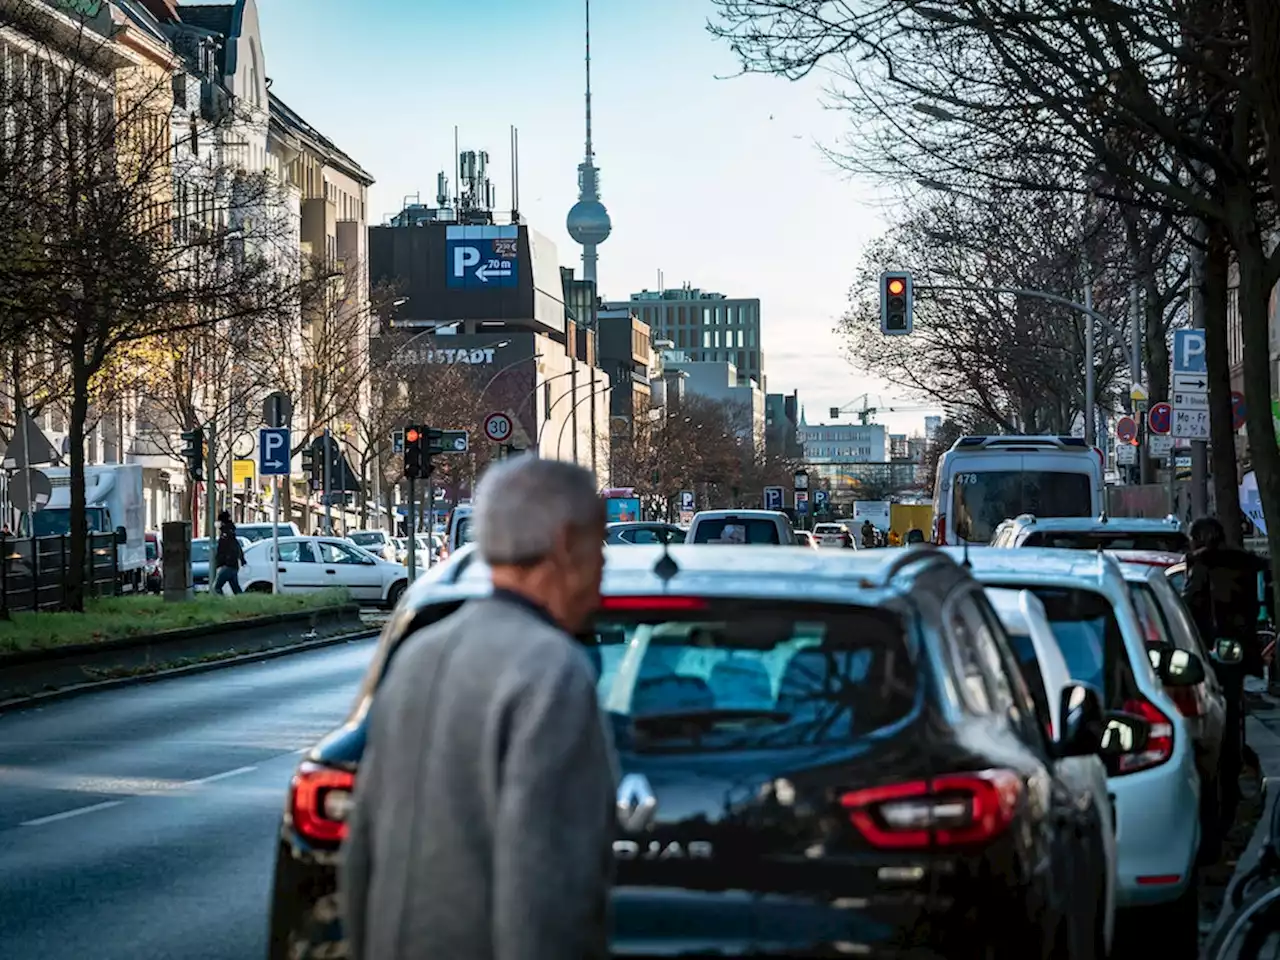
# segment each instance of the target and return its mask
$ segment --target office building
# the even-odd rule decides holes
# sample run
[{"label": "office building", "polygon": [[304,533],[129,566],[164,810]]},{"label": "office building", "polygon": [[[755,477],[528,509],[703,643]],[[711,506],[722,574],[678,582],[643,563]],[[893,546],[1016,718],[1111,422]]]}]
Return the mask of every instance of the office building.
[{"label": "office building", "polygon": [[655,338],[669,340],[693,362],[721,362],[733,365],[739,376],[754,381],[761,390],[766,389],[761,347],[760,302],[758,298],[729,298],[723,294],[701,290],[686,284],[682,288],[633,293],[627,301],[611,301],[606,305],[611,309],[630,308],[651,330]]},{"label": "office building", "polygon": [[799,414],[798,393],[794,391],[790,394],[766,394],[765,419],[766,451],[768,456],[799,460],[803,457],[803,447],[799,438]]}]

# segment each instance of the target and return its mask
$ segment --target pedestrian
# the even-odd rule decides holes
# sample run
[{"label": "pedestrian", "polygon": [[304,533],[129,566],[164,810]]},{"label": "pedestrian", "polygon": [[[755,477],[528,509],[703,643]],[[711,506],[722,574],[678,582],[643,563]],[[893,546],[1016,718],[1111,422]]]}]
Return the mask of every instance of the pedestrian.
[{"label": "pedestrian", "polygon": [[476,490],[474,519],[478,553],[491,570],[492,596],[469,601],[451,616],[410,636],[401,647],[373,702],[339,879],[348,947],[354,960],[595,960],[607,957],[607,904],[616,804],[616,763],[612,741],[596,699],[596,678],[585,649],[572,637],[587,626],[599,602],[606,514],[593,474],[573,464],[524,455],[490,466]]},{"label": "pedestrian", "polygon": [[243,550],[236,535],[236,528],[229,512],[223,511],[219,516],[219,535],[217,540],[215,553],[216,575],[212,590],[216,594],[221,594],[224,586],[229,585],[234,595],[238,595],[243,592],[239,583],[239,570],[245,563]]},{"label": "pedestrian", "polygon": [[878,546],[877,539],[878,531],[869,519],[864,521],[860,531],[862,544],[863,548],[873,548]]},{"label": "pedestrian", "polygon": [[1214,651],[1222,640],[1239,642],[1244,653],[1241,663],[1224,663],[1211,657],[1211,664],[1226,697],[1226,724],[1219,765],[1220,803],[1217,820],[1218,835],[1207,842],[1210,849],[1216,849],[1234,822],[1241,795],[1239,781],[1245,764],[1244,713],[1244,680],[1248,674],[1263,675],[1262,651],[1256,635],[1261,607],[1258,588],[1259,576],[1267,570],[1263,559],[1226,543],[1224,526],[1214,517],[1199,518],[1191,524],[1184,596],[1207,649]]}]

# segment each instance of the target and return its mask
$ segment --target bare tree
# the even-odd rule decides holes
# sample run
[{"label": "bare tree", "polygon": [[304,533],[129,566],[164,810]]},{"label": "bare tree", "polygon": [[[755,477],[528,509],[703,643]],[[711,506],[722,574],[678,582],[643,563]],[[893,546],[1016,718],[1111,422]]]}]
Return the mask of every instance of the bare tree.
[{"label": "bare tree", "polygon": [[65,376],[70,445],[71,535],[67,590],[68,607],[83,608],[86,560],[85,441],[95,395],[105,374],[128,381],[136,368],[115,362],[141,342],[195,328],[250,323],[281,308],[297,294],[278,271],[275,250],[288,239],[272,211],[282,209],[274,184],[267,176],[238,169],[219,170],[219,189],[212,194],[208,218],[194,231],[174,221],[173,198],[175,143],[182,139],[169,122],[173,104],[172,75],[132,69],[111,40],[83,26],[73,38],[48,32],[49,10],[33,0],[16,0],[0,9],[0,25],[31,39],[31,46],[16,53],[5,47],[11,62],[0,78],[0,113],[7,121],[0,133],[0,208],[7,221],[0,233],[0,287],[11,293],[0,308],[0,334],[13,344],[34,336],[48,344],[57,376]]}]

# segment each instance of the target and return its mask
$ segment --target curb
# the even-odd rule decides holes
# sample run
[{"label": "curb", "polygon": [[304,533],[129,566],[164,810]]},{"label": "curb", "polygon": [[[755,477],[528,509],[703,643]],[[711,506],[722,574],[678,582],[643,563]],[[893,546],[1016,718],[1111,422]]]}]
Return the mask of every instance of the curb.
[{"label": "curb", "polygon": [[85,694],[132,686],[269,660],[294,654],[376,637],[382,630],[378,627],[336,636],[301,642],[205,662],[161,669],[145,674],[80,683],[54,690],[8,700],[0,701],[0,714],[39,707],[45,704]]}]

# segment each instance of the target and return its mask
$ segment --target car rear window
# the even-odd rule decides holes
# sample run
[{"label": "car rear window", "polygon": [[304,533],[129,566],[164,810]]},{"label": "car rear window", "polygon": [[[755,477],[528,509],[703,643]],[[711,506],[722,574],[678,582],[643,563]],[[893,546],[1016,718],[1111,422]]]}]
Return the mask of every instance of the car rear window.
[{"label": "car rear window", "polygon": [[717,543],[736,544],[780,544],[778,525],[772,520],[746,518],[725,518],[699,521],[693,542],[699,544]]},{"label": "car rear window", "polygon": [[1046,615],[1072,678],[1092,685],[1103,692],[1108,709],[1119,709],[1124,702],[1136,693],[1136,686],[1129,663],[1122,632],[1111,602],[1100,592],[1081,588],[1027,587],[1042,601]]},{"label": "car rear window", "polygon": [[380,544],[384,543],[384,534],[380,532],[357,532],[350,535],[349,540],[359,546],[367,546]]},{"label": "car rear window", "polygon": [[814,528],[814,534],[839,534],[843,532],[842,528],[837,524],[817,524]]},{"label": "car rear window", "polygon": [[918,710],[921,697],[914,649],[895,614],[860,608],[738,603],[717,608],[633,614],[605,612],[596,625],[589,651],[599,673],[598,691],[601,705],[613,722],[621,749],[648,752],[753,750],[824,744],[849,744],[908,719]]},{"label": "car rear window", "polygon": [[457,544],[460,546],[472,542],[473,538],[473,532],[470,517],[459,517],[456,523],[456,530]]},{"label": "car rear window", "polygon": [[1078,532],[1035,532],[1028,535],[1021,546],[1081,550],[1131,550],[1183,554],[1188,548],[1188,540],[1185,534],[1177,531],[1136,533],[1132,532],[1115,532],[1082,531]]}]

